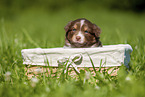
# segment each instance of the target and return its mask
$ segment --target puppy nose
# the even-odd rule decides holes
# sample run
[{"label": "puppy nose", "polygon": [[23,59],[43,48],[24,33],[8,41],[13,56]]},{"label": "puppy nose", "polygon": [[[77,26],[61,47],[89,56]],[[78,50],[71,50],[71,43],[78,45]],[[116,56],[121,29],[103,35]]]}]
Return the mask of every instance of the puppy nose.
[{"label": "puppy nose", "polygon": [[78,41],[82,38],[80,36],[76,36],[76,40]]}]

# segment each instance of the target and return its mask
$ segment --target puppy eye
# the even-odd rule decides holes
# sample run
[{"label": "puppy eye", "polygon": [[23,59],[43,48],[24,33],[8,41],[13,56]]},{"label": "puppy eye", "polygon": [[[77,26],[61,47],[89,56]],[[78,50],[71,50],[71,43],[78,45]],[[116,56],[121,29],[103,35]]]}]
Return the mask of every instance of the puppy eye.
[{"label": "puppy eye", "polygon": [[71,30],[74,31],[76,31],[76,29]]},{"label": "puppy eye", "polygon": [[90,33],[87,31],[85,31],[85,33]]}]

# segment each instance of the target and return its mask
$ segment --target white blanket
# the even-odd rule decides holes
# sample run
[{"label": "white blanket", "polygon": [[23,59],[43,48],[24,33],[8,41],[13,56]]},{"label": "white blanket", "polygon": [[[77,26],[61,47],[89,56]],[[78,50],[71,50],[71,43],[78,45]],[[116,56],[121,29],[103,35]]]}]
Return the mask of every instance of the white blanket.
[{"label": "white blanket", "polygon": [[[94,66],[96,67],[101,67],[99,66],[105,67],[120,66],[123,64],[128,67],[129,67],[128,64],[130,60],[130,55],[132,51],[133,51],[131,46],[127,44],[120,44],[118,45],[106,45],[102,47],[90,48],[51,48],[43,49],[39,48],[29,49],[24,49],[20,52],[22,52],[23,62],[23,64],[48,66],[58,67],[58,66],[67,64],[71,63],[72,65],[70,66],[79,67],[91,67],[93,66],[92,63],[93,62]],[[90,58],[92,61],[92,62],[91,63]]]}]

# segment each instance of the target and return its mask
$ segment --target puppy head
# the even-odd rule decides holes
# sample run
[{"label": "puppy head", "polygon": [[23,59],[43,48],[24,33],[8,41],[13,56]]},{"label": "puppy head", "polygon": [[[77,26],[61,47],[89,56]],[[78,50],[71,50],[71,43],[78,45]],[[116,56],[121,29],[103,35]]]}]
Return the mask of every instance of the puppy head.
[{"label": "puppy head", "polygon": [[99,37],[101,32],[101,29],[96,25],[92,23],[86,19],[76,19],[78,20],[71,21],[65,26],[66,36],[66,41],[65,45],[72,47],[90,47],[97,43],[99,41]]}]

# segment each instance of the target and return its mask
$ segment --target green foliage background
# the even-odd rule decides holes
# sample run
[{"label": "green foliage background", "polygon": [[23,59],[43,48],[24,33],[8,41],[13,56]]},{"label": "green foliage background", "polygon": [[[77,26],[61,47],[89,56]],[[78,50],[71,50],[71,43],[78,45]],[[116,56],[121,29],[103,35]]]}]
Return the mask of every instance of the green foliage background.
[{"label": "green foliage background", "polygon": [[[99,0],[94,1],[92,0],[60,0],[62,1],[54,0],[0,0],[0,88],[0,96],[3,97],[13,96],[18,97],[26,96],[43,97],[49,96],[58,97],[78,97],[82,96],[86,97],[90,96],[109,97],[118,97],[122,96],[129,97],[142,97],[145,95],[144,90],[145,92],[145,54],[145,29],[144,24],[145,26],[144,0],[109,0],[111,1],[103,0],[99,1]],[[85,18],[91,21],[99,26],[102,30],[101,36],[101,40],[104,45],[121,44],[130,44],[133,49],[131,56],[130,66],[129,70],[122,66],[119,71],[117,76],[113,77],[106,72],[96,72],[95,77],[90,74],[90,78],[84,83],[85,77],[85,71],[82,70],[81,74],[75,76],[75,78],[63,73],[60,69],[56,71],[62,75],[51,76],[55,74],[52,73],[48,75],[40,74],[37,78],[38,82],[34,82],[30,79],[25,75],[26,71],[24,69],[25,67],[22,63],[21,49],[26,49],[39,47],[43,48],[62,47],[64,44],[64,39],[65,35],[64,26],[71,20],[77,19],[78,18]],[[36,86],[32,85],[33,82]],[[85,69],[90,72],[87,68]]]}]

